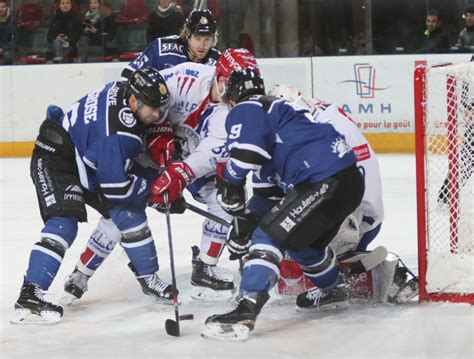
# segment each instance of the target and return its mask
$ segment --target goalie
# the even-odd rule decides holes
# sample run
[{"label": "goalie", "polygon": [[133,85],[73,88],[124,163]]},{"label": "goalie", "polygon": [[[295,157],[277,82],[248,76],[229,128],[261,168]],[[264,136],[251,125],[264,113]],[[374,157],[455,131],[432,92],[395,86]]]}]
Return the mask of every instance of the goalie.
[{"label": "goalie", "polygon": [[[306,99],[297,88],[287,85],[276,85],[269,91],[269,95],[287,99],[296,106],[308,109],[312,114],[314,121],[325,123],[331,123],[337,131],[344,135],[346,140],[356,154],[358,169],[363,173],[365,182],[365,190],[361,205],[350,215],[346,218],[337,234],[330,245],[337,257],[342,268],[348,268],[358,261],[363,261],[365,266],[357,269],[347,269],[343,272],[344,281],[349,284],[350,299],[361,298],[380,302],[405,303],[417,295],[417,282],[415,278],[408,279],[409,271],[404,265],[400,265],[398,257],[392,254],[388,255],[384,247],[378,247],[372,252],[367,252],[367,247],[379,234],[384,216],[381,179],[378,161],[375,153],[372,148],[351,118],[337,105],[317,99]],[[303,310],[318,309],[316,303],[318,289],[309,281],[305,278],[302,269],[293,261],[284,258],[280,265],[280,278],[277,288],[280,294],[298,294],[297,301],[297,308]]]}]

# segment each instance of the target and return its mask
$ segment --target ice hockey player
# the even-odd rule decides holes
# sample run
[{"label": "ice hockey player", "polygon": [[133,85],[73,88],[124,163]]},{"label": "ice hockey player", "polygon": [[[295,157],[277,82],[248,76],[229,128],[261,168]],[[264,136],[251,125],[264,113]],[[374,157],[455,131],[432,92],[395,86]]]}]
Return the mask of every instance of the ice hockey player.
[{"label": "ice hockey player", "polygon": [[184,62],[196,62],[215,66],[215,65],[221,53],[213,47],[217,42],[217,24],[211,12],[207,9],[203,10],[196,9],[191,11],[184,23],[183,28],[179,36],[174,35],[153,40],[137,58],[128,64],[126,68],[122,71],[122,78],[127,79],[136,70],[145,66],[150,66],[160,70],[171,67]]},{"label": "ice hockey player", "polygon": [[[173,137],[174,132],[177,160],[170,163],[166,172],[178,182],[181,189],[186,186],[195,199],[206,204],[209,212],[231,222],[232,216],[226,213],[216,202],[215,173],[215,164],[228,156],[225,146],[227,134],[225,130],[225,121],[228,111],[228,106],[220,102],[220,96],[224,91],[228,76],[235,68],[256,67],[257,63],[252,54],[244,49],[228,49],[222,55],[215,69],[209,66],[188,62],[160,72],[166,81],[171,96],[168,120],[160,126],[155,126],[153,132],[148,135],[148,157],[140,157],[138,161],[146,170],[155,173],[160,162],[161,155],[165,152],[168,160],[174,150]],[[196,299],[212,300],[229,299],[233,295],[234,285],[231,275],[216,266],[225,245],[228,228],[207,219],[203,221],[200,249],[194,249],[191,282],[193,286],[192,297]],[[87,288],[88,280],[113,249],[117,241],[109,240],[107,231],[101,231],[98,235],[94,235],[89,239],[86,249],[81,256],[73,273],[65,280],[65,304],[82,297]],[[182,174],[183,178],[176,178],[177,173]],[[174,198],[174,194],[170,192],[170,197]],[[142,175],[154,179],[153,176]],[[184,209],[176,210],[182,213]]]},{"label": "ice hockey player", "polygon": [[[262,218],[252,237],[249,258],[244,267],[237,308],[231,313],[209,317],[206,337],[226,337],[236,335],[240,330],[247,331],[253,329],[257,315],[269,297],[268,292],[278,280],[278,266],[285,250],[305,267],[316,285],[324,290],[321,306],[328,300],[332,301],[347,296],[336,286],[339,271],[333,251],[327,246],[334,236],[343,220],[360,204],[364,190],[364,180],[356,165],[356,157],[341,135],[331,125],[314,123],[308,111],[304,109],[296,110],[284,100],[265,96],[263,81],[258,72],[251,68],[234,71],[229,78],[224,95],[224,100],[233,107],[226,118],[227,147],[230,151],[230,157],[226,167],[217,167],[218,202],[228,212],[234,215],[242,215],[246,210],[245,177],[252,170],[255,177],[263,178],[266,182],[270,177],[286,194],[283,200],[272,209],[258,199],[248,205],[254,216]],[[154,183],[153,196],[168,191],[169,195],[180,190],[173,186],[163,187],[157,192],[157,184],[167,179],[162,176]],[[239,249],[239,244],[229,240],[227,244]]]},{"label": "ice hockey player", "polygon": [[[384,216],[381,179],[379,166],[376,154],[361,132],[351,118],[337,105],[317,99],[305,98],[297,88],[287,85],[276,85],[269,91],[269,95],[287,99],[296,106],[308,109],[313,116],[314,121],[324,123],[331,123],[344,137],[356,155],[358,168],[364,176],[365,184],[365,192],[360,206],[350,215],[346,218],[337,234],[330,245],[342,265],[368,254],[367,248],[374,240],[379,233]],[[345,279],[350,286],[351,298],[365,298],[373,301],[382,302],[403,303],[417,295],[417,280],[409,277],[409,271],[398,259],[397,255],[391,254],[384,258],[385,252],[378,246],[377,253],[373,253],[370,264],[371,270],[355,274]],[[284,259],[280,266],[281,279],[277,282],[281,292],[290,291],[292,287],[285,283],[296,283],[296,278],[300,278],[300,282],[293,286],[304,284],[304,274],[298,266]],[[320,291],[316,288],[297,295],[297,307],[301,309],[318,309],[317,300]]]},{"label": "ice hockey player", "polygon": [[57,107],[49,106],[46,120],[42,123],[32,156],[30,171],[36,189],[41,215],[45,225],[41,232],[41,238],[34,246],[30,255],[29,263],[19,297],[15,304],[13,323],[52,323],[60,321],[63,314],[63,308],[44,299],[43,294],[50,286],[58,271],[66,251],[75,240],[79,222],[87,221],[86,203],[100,212],[106,219],[99,224],[99,229],[112,223],[118,228],[116,235],[134,267],[139,281],[166,301],[171,301],[172,286],[163,282],[157,275],[158,265],[157,255],[153,239],[147,223],[145,200],[150,196],[150,185],[143,179],[129,173],[130,164],[142,150],[142,137],[146,126],[154,123],[159,124],[165,119],[169,108],[169,93],[163,78],[154,68],[142,68],[134,73],[127,83],[109,83],[102,88],[88,94],[72,105],[65,114]]}]

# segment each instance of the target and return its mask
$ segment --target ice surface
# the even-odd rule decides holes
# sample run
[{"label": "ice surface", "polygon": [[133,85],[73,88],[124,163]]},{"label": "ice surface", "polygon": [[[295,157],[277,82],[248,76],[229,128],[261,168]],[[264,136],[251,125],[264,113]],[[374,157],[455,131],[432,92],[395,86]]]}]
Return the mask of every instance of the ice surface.
[{"label": "ice surface", "polygon": [[[350,358],[414,357],[439,358],[474,358],[474,307],[466,304],[431,304],[399,306],[360,307],[338,312],[310,314],[295,312],[293,303],[283,305],[273,302],[264,308],[248,341],[241,343],[232,343],[208,341],[199,337],[206,317],[212,314],[225,312],[233,306],[229,303],[203,303],[190,299],[191,245],[200,243],[201,218],[190,212],[172,217],[176,269],[181,302],[180,314],[193,313],[195,320],[182,322],[181,335],[178,339],[165,334],[164,323],[167,318],[174,319],[173,307],[155,303],[141,293],[140,287],[127,267],[126,255],[118,247],[90,282],[89,290],[82,299],[66,310],[62,322],[53,326],[13,326],[9,322],[27,264],[31,247],[38,240],[42,224],[37,206],[34,188],[29,177],[29,159],[0,159],[0,205],[1,300],[0,304],[1,322],[0,357],[61,358],[201,358],[264,358],[317,358],[331,357]],[[415,175],[415,161],[413,155],[380,155],[383,183],[386,218],[379,236],[373,246],[383,244],[391,251],[400,255],[411,268],[417,269]],[[59,300],[64,277],[71,272],[86,241],[98,221],[98,216],[91,210],[88,224],[81,224],[75,244],[67,253],[60,271],[51,289],[53,300]],[[149,210],[150,223],[157,245],[163,279],[170,280],[169,259],[164,215]],[[238,275],[238,264],[227,260],[226,252],[221,265]]]}]

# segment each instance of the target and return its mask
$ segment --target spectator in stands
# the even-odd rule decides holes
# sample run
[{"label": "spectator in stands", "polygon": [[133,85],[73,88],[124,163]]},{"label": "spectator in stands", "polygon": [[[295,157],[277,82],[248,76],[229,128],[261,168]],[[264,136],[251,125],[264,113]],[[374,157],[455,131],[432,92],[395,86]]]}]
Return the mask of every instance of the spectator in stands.
[{"label": "spectator in stands", "polygon": [[441,25],[441,17],[439,11],[434,9],[432,9],[427,12],[425,23],[427,28],[424,33],[424,38],[423,47],[416,52],[419,53],[439,53],[446,52],[449,48],[449,38],[447,33]]},{"label": "spectator in stands", "polygon": [[77,43],[83,31],[84,26],[83,26],[80,14],[75,10],[73,8],[72,0],[59,0],[59,4],[55,14],[51,21],[48,32],[47,39],[50,44],[50,47],[47,53],[48,60],[52,58],[54,62],[72,61],[75,56],[77,56]]},{"label": "spectator in stands", "polygon": [[149,43],[159,37],[164,37],[172,35],[178,35],[182,26],[184,21],[182,8],[174,1],[170,0],[158,0],[156,9],[151,13],[147,29],[147,42]]},{"label": "spectator in stands", "polygon": [[98,0],[90,0],[89,5],[89,10],[85,13],[84,20],[84,24],[85,26],[84,30],[84,34],[93,33],[90,28],[93,27],[97,27],[97,25],[99,21],[101,16],[100,11],[100,1]]},{"label": "spectator in stands", "polygon": [[11,14],[9,5],[7,0],[0,0],[0,64],[12,64],[13,60],[13,56],[12,52],[14,45],[14,35],[16,28],[16,22],[14,18]]},{"label": "spectator in stands", "polygon": [[474,52],[474,4],[466,7],[463,17],[464,17],[466,25],[461,31],[457,42],[455,46],[461,50],[461,51],[465,51]]},{"label": "spectator in stands", "polygon": [[79,56],[82,62],[87,62],[91,60],[91,57],[96,57],[99,61],[101,57],[113,54],[116,49],[114,42],[116,27],[115,17],[112,13],[112,5],[107,1],[103,1],[91,0],[91,4],[94,1],[98,3],[99,17],[98,21],[93,25],[89,25],[85,23],[86,27],[84,33],[79,42],[78,45]]}]

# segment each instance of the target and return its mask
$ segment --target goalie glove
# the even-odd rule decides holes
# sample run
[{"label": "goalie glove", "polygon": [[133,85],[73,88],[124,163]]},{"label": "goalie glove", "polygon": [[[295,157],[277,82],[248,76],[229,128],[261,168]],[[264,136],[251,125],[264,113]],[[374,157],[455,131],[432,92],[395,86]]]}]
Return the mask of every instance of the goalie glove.
[{"label": "goalie glove", "polygon": [[254,231],[257,227],[260,220],[257,216],[251,213],[248,213],[241,217],[234,217],[233,225],[231,229],[228,233],[227,240],[227,248],[230,253],[229,260],[235,260],[240,258],[244,256],[248,253],[251,243],[251,238]]},{"label": "goalie glove", "polygon": [[217,201],[220,206],[228,213],[234,216],[237,216],[244,213],[246,206],[246,202],[247,196],[245,186],[245,184],[241,185],[235,185],[229,182],[224,176],[224,170],[226,167],[226,162],[221,162],[216,165],[217,178],[216,176],[217,197]]},{"label": "goalie glove", "polygon": [[164,194],[166,191],[168,194],[168,199],[171,204],[178,199],[187,185],[195,178],[195,176],[191,168],[184,162],[176,162],[172,162],[168,167],[152,185],[150,202],[160,205],[165,205]]},{"label": "goalie glove", "polygon": [[175,152],[174,140],[173,133],[173,129],[171,124],[168,120],[159,125],[153,125],[146,128],[146,141],[147,151],[150,157],[156,164],[161,166],[163,157],[166,163],[171,160]]}]

